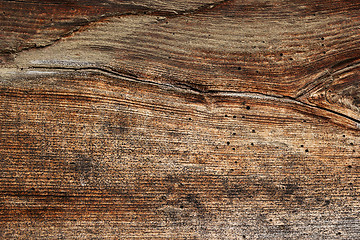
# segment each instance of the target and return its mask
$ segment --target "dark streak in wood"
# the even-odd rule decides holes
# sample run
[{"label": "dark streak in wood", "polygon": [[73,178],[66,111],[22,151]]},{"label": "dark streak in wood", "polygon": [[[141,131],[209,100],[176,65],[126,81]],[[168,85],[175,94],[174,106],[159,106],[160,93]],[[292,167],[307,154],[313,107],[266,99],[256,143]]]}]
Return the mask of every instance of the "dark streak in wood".
[{"label": "dark streak in wood", "polygon": [[1,1],[0,10],[0,239],[360,239],[360,149],[360,105],[359,44],[360,2],[346,0],[284,1],[280,0],[182,1],[111,1],[80,0],[76,1]]}]

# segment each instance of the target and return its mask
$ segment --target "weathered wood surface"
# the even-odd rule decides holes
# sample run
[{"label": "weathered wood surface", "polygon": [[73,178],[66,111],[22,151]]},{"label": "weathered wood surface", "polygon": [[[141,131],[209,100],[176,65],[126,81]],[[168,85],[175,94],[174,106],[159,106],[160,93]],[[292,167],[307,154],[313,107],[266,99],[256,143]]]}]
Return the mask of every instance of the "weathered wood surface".
[{"label": "weathered wood surface", "polygon": [[360,1],[354,1],[194,1],[1,1],[0,6],[0,85],[0,165],[0,239],[299,239],[360,239],[360,157],[359,153],[360,127]]}]

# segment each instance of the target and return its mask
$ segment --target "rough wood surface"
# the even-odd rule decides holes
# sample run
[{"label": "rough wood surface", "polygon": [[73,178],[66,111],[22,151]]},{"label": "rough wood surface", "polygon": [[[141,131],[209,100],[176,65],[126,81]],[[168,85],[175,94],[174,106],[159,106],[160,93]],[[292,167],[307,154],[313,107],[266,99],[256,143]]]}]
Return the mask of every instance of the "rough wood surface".
[{"label": "rough wood surface", "polygon": [[35,1],[2,1],[0,21],[0,167],[0,239],[332,239],[360,239],[360,145],[360,1],[256,1],[109,1]]}]

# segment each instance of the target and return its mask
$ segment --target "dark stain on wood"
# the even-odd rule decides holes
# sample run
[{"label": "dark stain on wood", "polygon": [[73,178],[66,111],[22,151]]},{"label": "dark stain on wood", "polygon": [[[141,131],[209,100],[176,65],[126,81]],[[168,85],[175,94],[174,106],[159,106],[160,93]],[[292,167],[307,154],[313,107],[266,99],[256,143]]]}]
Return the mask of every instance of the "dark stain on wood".
[{"label": "dark stain on wood", "polygon": [[360,239],[359,178],[360,81],[359,68],[359,2],[342,0],[330,1],[195,1],[87,1],[2,1],[0,7],[0,239],[295,239]]}]

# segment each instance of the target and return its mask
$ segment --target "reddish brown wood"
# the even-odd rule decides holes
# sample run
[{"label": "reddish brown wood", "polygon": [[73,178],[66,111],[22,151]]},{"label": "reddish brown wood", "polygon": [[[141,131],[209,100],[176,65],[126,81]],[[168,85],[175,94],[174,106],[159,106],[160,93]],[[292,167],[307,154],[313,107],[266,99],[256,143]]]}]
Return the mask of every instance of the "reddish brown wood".
[{"label": "reddish brown wood", "polygon": [[0,44],[2,64],[0,70],[0,239],[319,239],[360,239],[359,164],[359,131],[360,127],[359,100],[359,1],[251,1],[212,2],[175,1],[3,1],[0,6],[5,13],[0,19],[2,30]]}]

